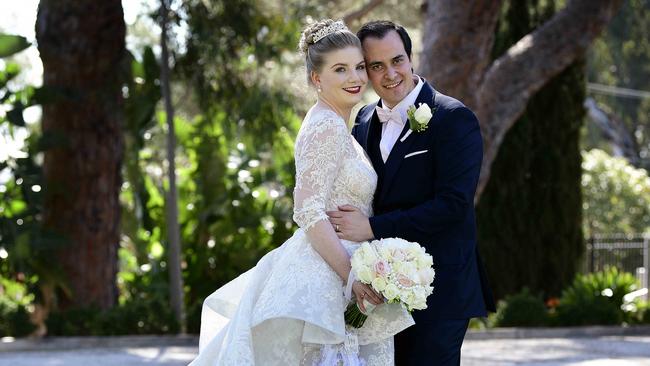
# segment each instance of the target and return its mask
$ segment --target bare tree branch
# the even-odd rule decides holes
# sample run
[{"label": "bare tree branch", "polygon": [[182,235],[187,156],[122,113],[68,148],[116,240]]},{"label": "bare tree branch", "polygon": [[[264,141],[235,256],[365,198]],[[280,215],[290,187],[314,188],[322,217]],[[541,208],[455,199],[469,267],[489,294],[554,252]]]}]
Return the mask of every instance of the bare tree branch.
[{"label": "bare tree branch", "polygon": [[370,0],[364,5],[360,8],[348,14],[343,17],[343,21],[347,24],[349,24],[361,18],[367,14],[383,2],[383,0]]},{"label": "bare tree branch", "polygon": [[595,125],[599,127],[602,132],[604,137],[611,145],[614,156],[624,157],[630,164],[636,167],[640,167],[640,158],[632,134],[619,119],[601,109],[597,104],[593,98],[586,98],[584,105],[587,110],[587,114],[589,118]]},{"label": "bare tree branch", "polygon": [[477,195],[479,196],[489,178],[491,165],[496,157],[500,145],[506,133],[524,111],[531,96],[540,89],[550,79],[559,73],[581,56],[590,44],[607,24],[621,4],[623,0],[573,0],[550,20],[532,33],[524,37],[491,65],[484,77],[483,82],[477,89],[475,111],[480,120],[485,142],[485,152],[481,177]]},{"label": "bare tree branch", "polygon": [[428,0],[427,14],[424,26],[422,60],[419,73],[432,82],[442,92],[453,96],[459,99],[469,106],[474,108],[475,92],[482,79],[484,70],[489,65],[490,55],[494,40],[494,30],[499,16],[502,0],[487,0],[469,1],[447,0]]}]

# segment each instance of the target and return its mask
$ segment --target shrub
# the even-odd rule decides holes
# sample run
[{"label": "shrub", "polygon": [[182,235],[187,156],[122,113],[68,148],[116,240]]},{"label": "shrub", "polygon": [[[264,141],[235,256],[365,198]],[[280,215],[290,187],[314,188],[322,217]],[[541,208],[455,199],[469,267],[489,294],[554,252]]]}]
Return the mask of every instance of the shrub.
[{"label": "shrub", "polygon": [[650,307],[646,307],[643,311],[641,316],[640,318],[640,322],[643,324],[650,324]]},{"label": "shrub", "polygon": [[31,323],[29,313],[27,308],[33,297],[26,296],[27,291],[24,284],[10,280],[6,278],[0,277],[0,337],[10,336],[15,337],[27,336],[37,328]]},{"label": "shrub", "polygon": [[646,232],[650,226],[650,179],[646,170],[633,167],[625,159],[610,156],[602,150],[596,149],[583,153],[583,167],[582,184],[584,201],[583,206],[583,230],[586,236],[591,236],[595,234],[634,233]]},{"label": "shrub", "polygon": [[161,299],[154,298],[134,299],[126,303],[104,311],[94,307],[75,309],[50,314],[47,322],[48,334],[65,336],[112,335],[155,334],[177,333],[179,327],[168,303]]},{"label": "shrub", "polygon": [[0,319],[3,319],[0,323],[0,337],[10,336],[15,337],[20,337],[29,335],[33,331],[35,330],[35,326],[30,322],[29,313],[24,305],[13,302],[8,298],[0,295]]},{"label": "shrub", "polygon": [[559,304],[556,309],[557,321],[558,325],[609,325],[622,323],[626,316],[621,307],[623,303],[623,296],[637,288],[636,280],[632,274],[621,272],[613,266],[602,271],[586,275],[577,275],[571,286],[562,293]]},{"label": "shrub", "polygon": [[650,324],[650,302],[646,301],[639,301],[634,304],[635,311],[630,314],[631,315],[630,319],[630,323],[635,324]]},{"label": "shrub", "polygon": [[524,288],[520,293],[505,298],[505,300],[500,302],[494,320],[494,325],[500,327],[527,326],[545,326],[548,322],[548,313],[544,303],[541,297],[535,296],[530,293],[528,288]]}]

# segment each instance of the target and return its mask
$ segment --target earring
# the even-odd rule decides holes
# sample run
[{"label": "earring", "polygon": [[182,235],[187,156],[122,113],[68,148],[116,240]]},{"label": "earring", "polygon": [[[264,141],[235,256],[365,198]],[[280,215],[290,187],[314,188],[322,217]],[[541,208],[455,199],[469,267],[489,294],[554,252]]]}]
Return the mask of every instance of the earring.
[{"label": "earring", "polygon": [[322,91],[321,87],[322,86],[318,85],[317,90],[318,93],[321,93]]}]

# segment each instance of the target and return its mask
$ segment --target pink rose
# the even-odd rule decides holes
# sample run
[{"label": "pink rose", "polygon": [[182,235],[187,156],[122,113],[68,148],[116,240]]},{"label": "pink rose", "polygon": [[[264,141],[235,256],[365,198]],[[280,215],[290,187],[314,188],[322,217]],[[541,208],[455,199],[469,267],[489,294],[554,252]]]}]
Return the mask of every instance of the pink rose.
[{"label": "pink rose", "polygon": [[374,268],[375,273],[380,276],[386,276],[389,271],[390,271],[390,267],[388,263],[382,260],[380,260],[375,263]]},{"label": "pink rose", "polygon": [[397,276],[397,280],[402,286],[409,287],[413,286],[416,283],[406,276],[402,274],[400,274]]}]

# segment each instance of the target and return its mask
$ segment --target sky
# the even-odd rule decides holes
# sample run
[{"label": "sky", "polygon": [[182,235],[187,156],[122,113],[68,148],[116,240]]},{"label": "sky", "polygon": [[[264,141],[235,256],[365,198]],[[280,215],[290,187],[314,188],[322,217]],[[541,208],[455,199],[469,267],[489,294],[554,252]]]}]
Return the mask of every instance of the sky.
[{"label": "sky", "polygon": [[[19,89],[21,85],[31,85],[38,86],[42,85],[42,79],[43,67],[35,43],[35,24],[39,0],[0,0],[0,33],[20,35],[25,37],[35,45],[14,56],[11,60],[20,64],[22,72],[12,86]],[[17,158],[26,156],[23,151],[24,141],[28,134],[27,128],[16,128],[11,136],[7,127],[3,123],[0,127],[0,162],[8,160],[10,157]],[[157,0],[122,0],[125,21],[128,26],[135,23],[138,17],[156,4]],[[24,119],[29,125],[40,121],[41,112],[41,106],[28,107],[24,112]],[[2,183],[7,181],[10,177],[8,169],[0,172],[0,191]],[[8,111],[0,107],[0,116]],[[0,58],[0,68],[4,67],[5,62]]]}]

